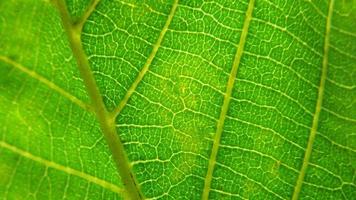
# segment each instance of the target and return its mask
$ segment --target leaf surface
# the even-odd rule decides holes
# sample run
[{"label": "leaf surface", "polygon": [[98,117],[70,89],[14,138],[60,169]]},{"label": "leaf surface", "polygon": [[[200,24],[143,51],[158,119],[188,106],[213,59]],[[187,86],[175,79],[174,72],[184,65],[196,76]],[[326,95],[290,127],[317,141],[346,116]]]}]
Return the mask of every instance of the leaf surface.
[{"label": "leaf surface", "polygon": [[233,1],[193,1],[65,0],[42,1],[38,0],[0,1],[0,199],[121,199],[125,198],[171,199],[354,199],[356,195],[356,5],[355,0],[303,1],[279,1],[257,0]]}]

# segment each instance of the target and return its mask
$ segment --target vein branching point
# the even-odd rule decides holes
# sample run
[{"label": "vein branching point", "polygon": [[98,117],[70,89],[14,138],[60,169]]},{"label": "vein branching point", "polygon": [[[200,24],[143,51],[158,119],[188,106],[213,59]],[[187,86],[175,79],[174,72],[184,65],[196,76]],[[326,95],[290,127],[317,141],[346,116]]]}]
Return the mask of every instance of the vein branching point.
[{"label": "vein branching point", "polygon": [[133,83],[128,90],[123,98],[118,105],[114,110],[112,113],[113,117],[115,117],[119,115],[119,114],[125,106],[130,98],[145,75],[148,71],[151,64],[159,48],[168,29],[170,24],[171,24],[173,17],[178,6],[178,0],[175,0],[172,7],[165,24],[162,30],[159,35],[158,39],[154,45],[152,50],[144,65]]},{"label": "vein branching point", "polygon": [[[125,186],[127,193],[131,199],[143,199],[143,196],[133,173],[122,143],[117,133],[115,125],[115,118],[110,117],[105,106],[90,67],[90,65],[86,55],[82,47],[81,38],[81,31],[85,21],[78,23],[80,24],[73,23],[67,9],[66,3],[62,0],[54,0],[55,3],[60,13],[62,19],[62,23],[66,33],[74,56],[76,60],[79,71],[86,87],[87,92],[91,100],[92,106],[93,106],[102,131],[110,150],[111,150],[112,154],[122,181]],[[86,11],[84,19],[86,20],[94,10],[96,5],[97,5],[96,0]]]}]

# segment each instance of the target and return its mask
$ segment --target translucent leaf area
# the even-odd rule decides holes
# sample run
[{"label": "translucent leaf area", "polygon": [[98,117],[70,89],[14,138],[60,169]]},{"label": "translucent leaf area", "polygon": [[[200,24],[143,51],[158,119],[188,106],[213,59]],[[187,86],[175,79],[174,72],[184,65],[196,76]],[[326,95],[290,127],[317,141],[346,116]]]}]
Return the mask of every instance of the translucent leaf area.
[{"label": "translucent leaf area", "polygon": [[105,0],[0,0],[0,200],[62,200],[159,199],[215,200],[226,199],[333,199],[356,199],[356,0]]}]

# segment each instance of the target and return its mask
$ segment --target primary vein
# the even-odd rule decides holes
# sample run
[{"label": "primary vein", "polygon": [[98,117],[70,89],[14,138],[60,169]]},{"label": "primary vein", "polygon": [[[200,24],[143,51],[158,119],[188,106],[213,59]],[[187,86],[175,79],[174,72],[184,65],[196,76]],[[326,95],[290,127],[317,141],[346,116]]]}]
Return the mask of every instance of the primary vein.
[{"label": "primary vein", "polygon": [[171,10],[169,14],[166,22],[162,30],[159,35],[159,37],[154,45],[152,50],[146,62],[141,70],[133,83],[123,98],[120,102],[118,106],[113,112],[113,117],[116,117],[121,111],[125,106],[132,95],[136,89],[138,85],[142,80],[144,76],[147,72],[161,44],[171,22],[175,13],[176,9],[178,5],[178,0],[175,0],[172,6]]},{"label": "primary vein", "polygon": [[319,118],[322,107],[323,97],[326,79],[327,75],[328,57],[330,38],[330,31],[332,14],[333,12],[334,0],[330,0],[328,13],[326,25],[326,33],[324,43],[324,52],[322,66],[321,76],[316,105],[312,124],[312,128],[311,128],[307,146],[304,157],[302,166],[296,184],[292,198],[292,200],[297,200],[299,196],[302,186],[303,182],[309,162],[312,151],[313,145],[316,135],[318,127]]},{"label": "primary vein", "polygon": [[239,42],[231,71],[227,84],[226,90],[222,107],[219,119],[217,125],[216,133],[215,133],[213,145],[209,161],[209,164],[205,180],[203,192],[202,197],[203,200],[207,200],[209,197],[214,168],[215,168],[217,154],[219,147],[224,124],[226,116],[228,110],[232,92],[236,78],[238,69],[241,59],[248,32],[249,27],[252,16],[254,5],[255,0],[250,0],[248,6]]},{"label": "primary vein", "polygon": [[92,107],[86,103],[85,103],[73,95],[63,89],[57,85],[34,71],[29,69],[9,58],[4,56],[0,56],[0,61],[2,61],[10,65],[31,77],[37,80],[45,85],[49,88],[57,92],[80,107],[85,110],[92,112]]},{"label": "primary vein", "polygon": [[139,185],[136,180],[125,152],[124,147],[117,133],[115,125],[115,118],[110,117],[105,106],[98,87],[97,86],[86,55],[83,49],[81,41],[81,32],[82,28],[73,23],[68,12],[67,6],[64,0],[55,0],[55,2],[62,18],[62,23],[68,38],[71,49],[76,60],[79,71],[82,77],[93,106],[103,134],[105,138],[114,160],[122,181],[130,198],[134,200],[144,198],[139,188]]},{"label": "primary vein", "polygon": [[64,166],[60,164],[42,158],[32,154],[28,152],[18,148],[3,141],[0,141],[0,145],[1,147],[19,155],[26,158],[41,164],[47,167],[55,169],[66,173],[70,175],[76,176],[86,180],[89,182],[96,184],[104,188],[119,194],[119,195],[124,196],[124,190],[121,188],[111,183],[101,179],[85,173],[69,167],[68,166]]}]

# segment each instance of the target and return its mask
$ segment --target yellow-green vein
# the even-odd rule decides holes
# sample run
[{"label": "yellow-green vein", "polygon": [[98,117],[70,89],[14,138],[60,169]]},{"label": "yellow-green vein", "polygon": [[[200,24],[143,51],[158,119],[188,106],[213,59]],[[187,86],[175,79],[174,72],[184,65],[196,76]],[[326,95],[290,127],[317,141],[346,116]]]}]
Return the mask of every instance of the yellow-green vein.
[{"label": "yellow-green vein", "polygon": [[169,13],[168,18],[162,30],[159,35],[158,39],[154,45],[152,50],[146,62],[141,70],[133,83],[130,87],[125,95],[118,105],[112,113],[113,117],[116,117],[121,111],[125,106],[132,95],[148,70],[161,44],[171,22],[175,13],[176,9],[178,5],[178,0],[175,0]]},{"label": "yellow-green vein", "polygon": [[82,16],[79,20],[74,22],[74,26],[78,28],[81,31],[84,25],[84,24],[90,16],[95,9],[98,4],[101,1],[99,0],[92,0],[90,4]]},{"label": "yellow-green vein", "polygon": [[105,106],[90,67],[89,62],[82,46],[81,39],[81,27],[76,26],[71,20],[66,4],[64,0],[55,0],[56,5],[62,19],[62,23],[68,38],[71,49],[76,60],[79,71],[86,87],[87,92],[91,100],[102,131],[111,152],[122,181],[125,186],[127,193],[131,199],[143,199],[143,196],[139,188],[139,186],[133,173],[122,143],[116,131],[114,119],[110,117]]},{"label": "yellow-green vein", "polygon": [[69,167],[68,166],[64,166],[60,164],[42,158],[32,154],[28,152],[18,148],[3,141],[0,141],[0,147],[1,147],[30,160],[34,161],[43,165],[46,167],[55,169],[57,170],[73,176],[79,177],[88,181],[89,182],[93,183],[113,192],[117,193],[122,196],[125,196],[124,190],[121,188],[111,183],[93,176],[88,174]]},{"label": "yellow-green vein", "polygon": [[85,110],[92,112],[93,111],[91,106],[78,99],[78,98],[74,96],[60,87],[34,71],[29,69],[18,63],[9,58],[4,56],[0,56],[0,61],[2,61],[12,66],[20,71],[37,80],[45,85],[49,88],[57,92],[61,95],[63,96]]},{"label": "yellow-green vein", "polygon": [[322,106],[325,83],[327,75],[328,57],[330,37],[331,20],[333,11],[334,0],[330,0],[327,18],[325,35],[324,46],[324,52],[322,66],[321,76],[316,105],[312,124],[312,128],[311,128],[307,146],[304,157],[301,169],[295,186],[294,191],[292,198],[293,200],[297,200],[299,196],[308,165],[312,151],[313,145],[317,131],[318,127],[319,118]]},{"label": "yellow-green vein", "polygon": [[228,110],[232,92],[236,78],[238,69],[243,52],[244,47],[246,40],[251,19],[252,19],[252,15],[255,1],[254,0],[250,0],[248,6],[239,42],[233,64],[227,84],[223,104],[221,110],[220,116],[217,124],[217,128],[214,137],[213,145],[210,157],[209,162],[208,168],[205,180],[203,192],[202,197],[203,200],[207,200],[209,197],[214,168],[215,168],[217,154],[219,147],[222,133],[226,116]]}]

